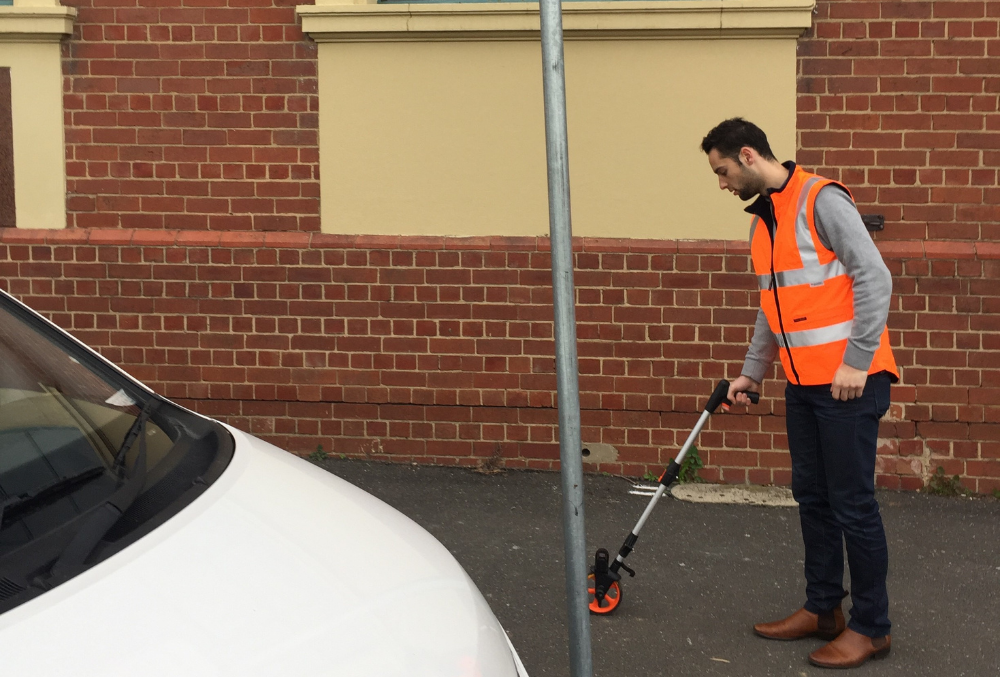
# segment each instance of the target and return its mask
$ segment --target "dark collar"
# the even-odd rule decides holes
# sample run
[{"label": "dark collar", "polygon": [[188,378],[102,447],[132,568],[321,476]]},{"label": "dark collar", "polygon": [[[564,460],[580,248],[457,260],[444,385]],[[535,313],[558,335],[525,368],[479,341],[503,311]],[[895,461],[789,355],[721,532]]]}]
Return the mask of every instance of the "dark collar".
[{"label": "dark collar", "polygon": [[[769,222],[771,217],[770,205],[770,201],[769,197],[760,196],[750,205],[744,211],[752,215],[756,215]],[[787,185],[796,167],[795,161],[786,161],[781,165],[789,170],[788,175],[780,188],[767,190],[768,196],[774,193],[783,191]]]}]

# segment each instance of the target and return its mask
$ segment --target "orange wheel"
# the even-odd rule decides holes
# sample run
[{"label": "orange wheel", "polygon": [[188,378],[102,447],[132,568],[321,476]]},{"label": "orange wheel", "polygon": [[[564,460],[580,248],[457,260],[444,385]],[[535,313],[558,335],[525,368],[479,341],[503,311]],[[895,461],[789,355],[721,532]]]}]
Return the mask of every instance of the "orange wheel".
[{"label": "orange wheel", "polygon": [[595,576],[591,573],[588,577],[588,592],[590,596],[589,609],[591,613],[595,614],[604,615],[612,613],[618,606],[621,600],[621,589],[618,582],[612,582],[602,602],[599,604],[595,596],[595,589],[594,584]]}]

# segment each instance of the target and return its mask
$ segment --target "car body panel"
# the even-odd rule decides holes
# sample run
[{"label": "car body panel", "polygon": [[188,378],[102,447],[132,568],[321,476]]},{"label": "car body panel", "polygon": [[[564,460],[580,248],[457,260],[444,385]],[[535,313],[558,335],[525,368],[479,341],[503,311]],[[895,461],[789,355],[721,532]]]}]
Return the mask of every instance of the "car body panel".
[{"label": "car body panel", "polygon": [[80,674],[103,676],[164,675],[206,676],[341,675],[353,677],[513,677],[524,672],[498,621],[472,581],[440,542],[395,509],[324,470],[230,427],[237,448],[229,467],[202,495],[145,537],[64,583],[0,616],[0,660],[18,676]]}]

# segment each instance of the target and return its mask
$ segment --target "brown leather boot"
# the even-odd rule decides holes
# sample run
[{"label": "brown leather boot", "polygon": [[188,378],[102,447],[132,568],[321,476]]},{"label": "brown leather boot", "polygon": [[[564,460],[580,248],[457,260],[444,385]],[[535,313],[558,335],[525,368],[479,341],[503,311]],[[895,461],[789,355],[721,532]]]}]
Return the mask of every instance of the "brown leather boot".
[{"label": "brown leather boot", "polygon": [[872,638],[860,634],[848,628],[835,639],[809,655],[809,661],[816,666],[827,668],[853,668],[861,665],[871,658],[883,658],[891,651],[891,636]]},{"label": "brown leather boot", "polygon": [[834,639],[844,631],[846,624],[841,604],[832,610],[821,614],[814,614],[803,608],[784,619],[776,622],[755,624],[753,628],[755,633],[765,638],[779,640],[794,640],[814,636],[829,640]]}]

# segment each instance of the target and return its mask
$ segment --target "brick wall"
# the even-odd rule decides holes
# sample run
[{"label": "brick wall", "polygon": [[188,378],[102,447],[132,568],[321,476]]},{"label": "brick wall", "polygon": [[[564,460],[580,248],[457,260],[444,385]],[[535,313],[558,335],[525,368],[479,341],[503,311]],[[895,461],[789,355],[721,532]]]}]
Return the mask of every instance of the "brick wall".
[{"label": "brick wall", "polygon": [[[263,0],[95,0],[80,3],[76,34],[65,49],[70,230],[59,232],[0,230],[0,283],[170,397],[304,454],[316,449],[397,460],[473,465],[498,453],[508,467],[554,468],[557,460],[548,257],[543,239],[334,238],[318,231],[315,52],[298,30],[291,6]],[[996,188],[1000,153],[1000,2],[820,0],[811,32],[800,41],[799,162],[848,183],[864,211],[885,214],[887,226],[876,238],[896,281],[889,332],[904,378],[882,430],[878,481],[886,487],[918,488],[939,465],[979,492],[1000,488],[1000,348],[1000,189]],[[686,435],[715,379],[737,374],[756,304],[744,243],[577,241],[581,388],[585,442],[613,444],[622,462],[599,469],[635,475],[664,465]],[[700,440],[709,480],[789,483],[779,380],[770,381],[765,402],[748,415],[714,417]]]},{"label": "brick wall", "polygon": [[838,0],[818,2],[812,30],[799,42],[798,161],[824,174],[843,181],[851,188],[863,211],[883,213],[888,223],[880,239],[1000,241],[1000,191],[997,172],[1000,165],[1000,118],[997,101],[1000,94],[1000,1],[882,1]]},{"label": "brick wall", "polygon": [[[496,454],[507,467],[556,468],[557,457],[550,258],[543,238],[361,238],[301,233],[232,233],[108,230],[50,232],[6,230],[0,241],[0,275],[11,291],[169,397],[304,455],[316,450],[397,461],[473,465]],[[616,446],[621,462],[589,468],[631,475],[663,469],[693,425],[716,380],[737,376],[757,306],[745,243],[585,240],[576,242],[579,353],[583,440]],[[1000,372],[994,366],[1000,353],[1000,244],[943,245],[889,242],[881,246],[897,281],[892,323],[904,379],[882,431],[878,483],[889,487],[918,488],[939,465],[980,492],[1000,488]],[[699,440],[708,480],[788,484],[781,380],[772,378],[765,386],[766,399],[747,415],[714,416]],[[967,314],[963,298],[978,305]]]},{"label": "brick wall", "polygon": [[294,13],[295,0],[66,0],[79,10],[73,36],[64,43],[68,226],[210,230],[319,231],[316,45],[304,39]]}]

